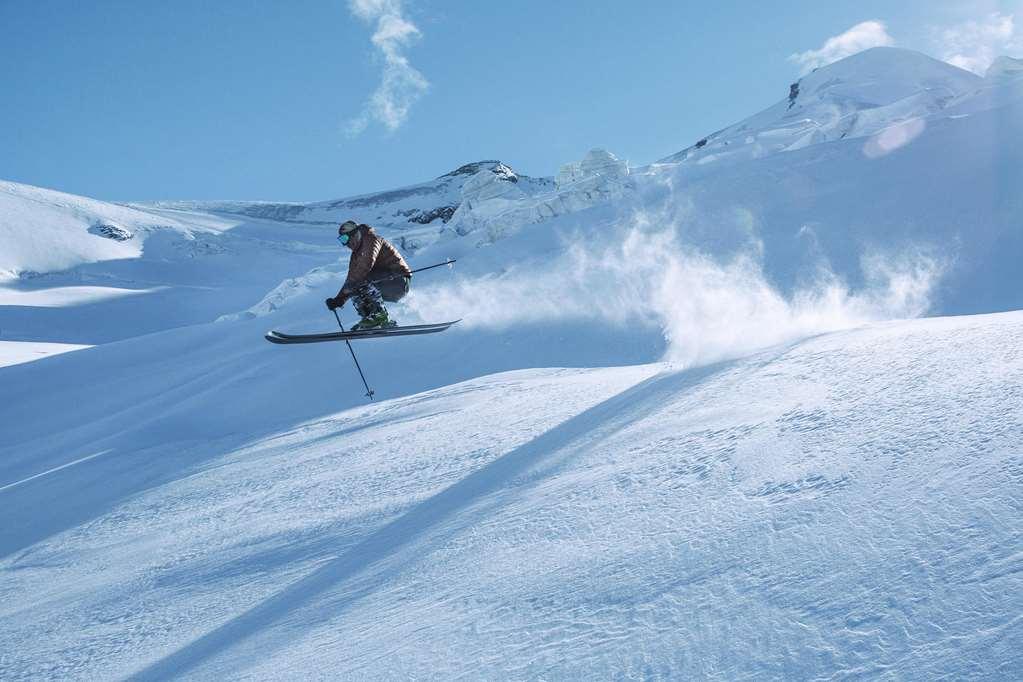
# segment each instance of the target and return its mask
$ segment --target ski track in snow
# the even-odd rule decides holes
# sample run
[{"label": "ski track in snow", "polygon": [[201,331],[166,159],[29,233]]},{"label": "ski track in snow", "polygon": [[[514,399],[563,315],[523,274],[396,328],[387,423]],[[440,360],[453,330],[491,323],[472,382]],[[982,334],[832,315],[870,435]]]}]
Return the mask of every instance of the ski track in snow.
[{"label": "ski track in snow", "polygon": [[601,370],[531,370],[480,379],[313,422],[221,457],[188,478],[144,492],[112,512],[5,559],[1,640],[9,643],[1,677],[137,678],[477,678],[710,677],[741,679],[867,676],[921,677],[1007,675],[1018,666],[1023,640],[1019,511],[1023,489],[1023,314],[894,323],[823,336],[745,359],[677,373],[657,365]]},{"label": "ski track in snow", "polygon": [[41,477],[55,473],[64,469],[90,460],[105,454],[110,450],[104,450],[72,461],[53,468],[43,472],[38,473],[16,482],[0,486],[0,492],[28,483]]}]

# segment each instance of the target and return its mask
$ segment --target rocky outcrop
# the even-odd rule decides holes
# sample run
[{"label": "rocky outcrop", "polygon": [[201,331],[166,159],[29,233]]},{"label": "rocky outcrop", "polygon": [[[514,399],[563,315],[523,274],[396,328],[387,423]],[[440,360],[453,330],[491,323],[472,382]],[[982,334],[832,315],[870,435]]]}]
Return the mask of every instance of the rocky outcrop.
[{"label": "rocky outcrop", "polygon": [[135,236],[130,230],[111,223],[95,223],[88,228],[88,232],[92,234],[116,241],[122,242],[130,240]]},{"label": "rocky outcrop", "polygon": [[485,160],[477,162],[466,164],[449,173],[441,176],[437,179],[450,178],[462,175],[472,176],[477,174],[482,171],[488,171],[504,179],[514,182],[518,182],[518,176],[510,167],[497,160]]},{"label": "rocky outcrop", "polygon": [[407,217],[410,222],[421,224],[429,224],[439,219],[443,223],[447,223],[457,209],[457,205],[435,207],[437,208],[428,210],[416,210],[398,211],[397,214]]}]

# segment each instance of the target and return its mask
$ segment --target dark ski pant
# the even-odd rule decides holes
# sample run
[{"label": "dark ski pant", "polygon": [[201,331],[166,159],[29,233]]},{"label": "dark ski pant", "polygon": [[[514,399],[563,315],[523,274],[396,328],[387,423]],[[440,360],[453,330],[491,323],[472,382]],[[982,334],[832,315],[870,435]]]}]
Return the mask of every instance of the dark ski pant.
[{"label": "dark ski pant", "polygon": [[365,281],[357,287],[352,297],[355,309],[362,318],[370,317],[379,313],[383,310],[383,301],[395,302],[401,299],[410,291],[410,277],[386,270],[373,270],[367,276]]}]

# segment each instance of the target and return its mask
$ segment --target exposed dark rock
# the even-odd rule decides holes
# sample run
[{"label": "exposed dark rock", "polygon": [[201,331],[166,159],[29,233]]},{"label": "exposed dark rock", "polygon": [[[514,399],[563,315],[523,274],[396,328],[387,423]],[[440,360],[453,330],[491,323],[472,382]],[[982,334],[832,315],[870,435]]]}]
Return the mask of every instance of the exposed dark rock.
[{"label": "exposed dark rock", "polygon": [[425,211],[419,211],[414,215],[409,218],[410,221],[422,224],[428,224],[439,218],[442,222],[447,223],[457,209],[457,205],[451,206],[443,206]]},{"label": "exposed dark rock", "polygon": [[87,229],[89,233],[117,241],[127,241],[133,238],[133,233],[127,229],[108,223],[95,223]]},{"label": "exposed dark rock", "polygon": [[473,175],[483,170],[489,170],[503,179],[513,182],[518,182],[518,176],[510,167],[497,160],[486,160],[477,162],[466,164],[451,172],[441,176],[441,178],[452,177],[460,175]]},{"label": "exposed dark rock", "polygon": [[452,177],[460,175],[472,175],[482,170],[489,170],[498,165],[504,165],[498,160],[482,160],[484,161],[475,162],[463,165],[456,169],[439,177]]},{"label": "exposed dark rock", "polygon": [[797,97],[798,97],[800,85],[798,81],[791,84],[788,98],[789,104],[789,110],[793,107]]}]

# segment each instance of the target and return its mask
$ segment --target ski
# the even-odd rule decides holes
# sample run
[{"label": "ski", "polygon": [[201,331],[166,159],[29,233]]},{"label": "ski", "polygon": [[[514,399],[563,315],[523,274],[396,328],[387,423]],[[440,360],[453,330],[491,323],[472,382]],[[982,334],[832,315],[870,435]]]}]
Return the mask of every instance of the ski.
[{"label": "ski", "polygon": [[444,331],[461,320],[456,320],[449,322],[420,325],[416,325],[341,332],[331,332],[311,334],[289,334],[272,330],[265,334],[266,340],[272,343],[285,345],[290,344],[315,343],[333,341],[346,341],[386,337],[435,333]]}]

